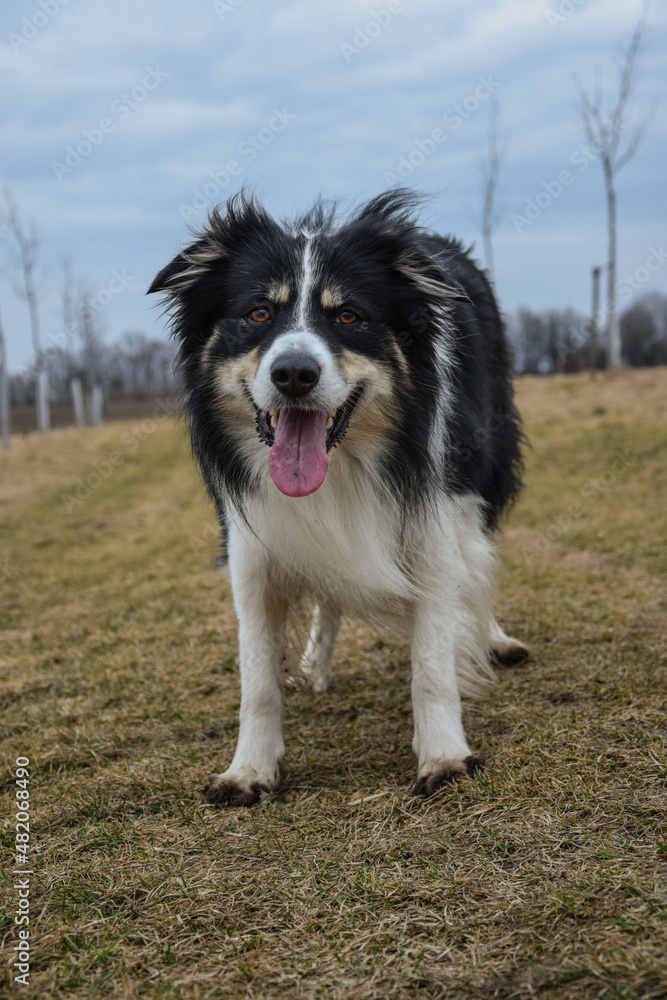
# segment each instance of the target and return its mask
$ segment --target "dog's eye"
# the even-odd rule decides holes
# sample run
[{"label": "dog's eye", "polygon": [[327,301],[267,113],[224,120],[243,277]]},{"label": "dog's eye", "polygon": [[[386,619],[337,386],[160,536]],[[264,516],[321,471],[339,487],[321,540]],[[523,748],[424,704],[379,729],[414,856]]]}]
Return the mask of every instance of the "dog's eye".
[{"label": "dog's eye", "polygon": [[259,307],[250,312],[250,318],[255,322],[260,323],[267,322],[271,317],[271,313],[267,308],[263,307]]},{"label": "dog's eye", "polygon": [[337,317],[337,321],[341,323],[346,325],[351,324],[357,322],[358,318],[357,314],[351,310],[347,309],[340,312]]}]

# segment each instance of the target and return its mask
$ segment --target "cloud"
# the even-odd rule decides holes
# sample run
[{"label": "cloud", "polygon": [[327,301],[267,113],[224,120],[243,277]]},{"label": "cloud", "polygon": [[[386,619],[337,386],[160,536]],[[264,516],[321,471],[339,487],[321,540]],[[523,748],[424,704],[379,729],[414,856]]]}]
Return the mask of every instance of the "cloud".
[{"label": "cloud", "polygon": [[[390,0],[284,0],[239,0],[220,17],[212,1],[188,6],[173,0],[70,1],[18,49],[9,39],[39,7],[38,1],[4,0],[0,16],[0,84],[13,100],[2,102],[0,175],[10,181],[26,216],[35,218],[44,238],[44,260],[56,261],[66,254],[101,287],[113,267],[128,265],[137,272],[137,283],[110,308],[106,319],[110,337],[129,326],[160,330],[159,315],[148,310],[138,290],[187,233],[180,206],[192,203],[208,183],[212,201],[224,199],[244,182],[258,186],[279,216],[304,207],[318,192],[356,201],[386,187],[385,174],[441,124],[448,109],[470,97],[481,75],[491,75],[501,83],[497,93],[510,143],[499,186],[503,211],[498,234],[498,286],[503,305],[524,301],[537,307],[552,303],[565,254],[571,274],[565,297],[579,307],[587,306],[589,266],[604,250],[604,196],[595,163],[521,238],[511,227],[510,215],[563,167],[583,139],[574,106],[573,71],[589,79],[600,64],[613,79],[615,54],[627,44],[640,7],[618,0],[583,0],[553,31],[546,14],[560,9],[563,0],[482,0],[478,3],[405,0],[390,19],[380,15]],[[482,102],[407,179],[416,189],[437,194],[425,212],[429,224],[469,240],[478,239],[479,177],[476,165],[485,146],[488,105]],[[620,177],[619,225],[639,225],[630,243],[621,241],[620,256],[628,265],[659,237],[665,221],[655,206],[664,204],[665,115],[661,108],[643,150]],[[662,66],[667,16],[654,5],[637,106],[662,90]],[[4,284],[1,302],[14,366],[29,359],[27,315]],[[57,181],[51,166],[107,115],[117,127],[74,170]],[[147,66],[158,65],[168,76],[120,121],[110,110],[112,103],[138,83]],[[242,145],[265,129],[276,107],[297,117],[250,156]],[[350,44],[374,17],[378,26],[347,62],[340,45]],[[241,168],[226,184],[222,173],[230,159]],[[216,190],[210,174],[221,177]]]}]

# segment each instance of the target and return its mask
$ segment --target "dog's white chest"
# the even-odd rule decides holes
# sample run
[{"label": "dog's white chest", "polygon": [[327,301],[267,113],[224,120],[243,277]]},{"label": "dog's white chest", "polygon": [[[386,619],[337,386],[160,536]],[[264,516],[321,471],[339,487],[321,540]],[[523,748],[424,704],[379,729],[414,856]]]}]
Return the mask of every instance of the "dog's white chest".
[{"label": "dog's white chest", "polygon": [[348,467],[331,470],[323,487],[310,496],[296,499],[283,496],[271,484],[261,502],[250,503],[248,513],[258,543],[267,551],[272,565],[279,576],[296,581],[318,594],[331,596],[343,606],[352,609],[364,610],[410,599],[413,587],[405,572],[401,550],[399,517],[393,502],[383,503],[365,477],[351,474]]}]

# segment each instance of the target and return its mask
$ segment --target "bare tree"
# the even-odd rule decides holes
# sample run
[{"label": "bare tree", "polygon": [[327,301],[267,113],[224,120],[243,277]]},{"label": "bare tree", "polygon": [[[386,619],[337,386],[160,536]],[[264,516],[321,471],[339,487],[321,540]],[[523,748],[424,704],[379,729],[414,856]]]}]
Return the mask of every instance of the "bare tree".
[{"label": "bare tree", "polygon": [[594,266],[591,273],[592,279],[592,303],[590,324],[589,331],[589,354],[588,363],[592,373],[595,373],[599,365],[599,309],[600,297],[599,291],[600,285],[600,278],[603,268],[600,266]]},{"label": "bare tree", "polygon": [[3,448],[8,449],[10,444],[10,420],[9,397],[9,382],[7,366],[7,356],[5,338],[1,318],[0,319],[0,420],[2,427],[2,440]]},{"label": "bare tree", "polygon": [[65,258],[62,264],[61,295],[63,326],[63,342],[60,346],[66,350],[69,342],[73,340],[77,331],[76,315],[77,291],[77,282],[74,276],[70,260]]},{"label": "bare tree", "polygon": [[85,401],[80,373],[73,374],[72,369],[74,359],[72,355],[72,342],[79,333],[79,327],[77,316],[79,293],[79,286],[72,272],[71,262],[67,258],[63,261],[62,270],[61,297],[63,322],[63,351],[67,360],[69,386],[77,427],[85,427]]},{"label": "bare tree", "polygon": [[4,195],[8,227],[18,252],[18,259],[17,263],[22,275],[22,286],[14,287],[17,294],[27,302],[29,310],[37,380],[37,406],[38,428],[44,434],[49,428],[48,375],[46,368],[46,360],[42,352],[39,316],[38,296],[35,277],[35,271],[40,245],[40,239],[33,225],[27,231],[23,226],[15,199],[9,190],[5,190]]},{"label": "bare tree", "polygon": [[499,128],[500,108],[496,99],[492,99],[489,108],[487,128],[487,147],[486,154],[480,163],[483,185],[482,227],[484,247],[485,265],[490,278],[494,278],[493,232],[498,220],[496,204],[500,167],[506,151],[505,146],[499,138]]},{"label": "bare tree", "polygon": [[86,285],[82,284],[79,292],[77,326],[81,345],[80,356],[87,393],[89,416],[92,424],[100,424],[103,418],[103,400],[102,375],[105,363],[105,354],[102,325],[94,304],[94,296]]},{"label": "bare tree", "polygon": [[578,109],[586,137],[591,146],[599,155],[603,173],[607,205],[608,233],[608,261],[607,331],[608,363],[611,368],[621,366],[621,343],[616,300],[617,266],[617,216],[615,183],[617,174],[637,152],[645,136],[651,116],[650,112],[635,124],[629,139],[622,143],[622,133],[630,124],[628,117],[628,104],[636,85],[639,54],[646,25],[646,1],[621,66],[617,94],[606,99],[599,75],[594,87],[590,93],[575,79],[578,95]]},{"label": "bare tree", "polygon": [[103,334],[102,324],[94,306],[94,296],[87,284],[82,282],[79,290],[77,308],[76,326],[81,345],[81,359],[87,391],[91,392],[100,379],[104,363]]}]

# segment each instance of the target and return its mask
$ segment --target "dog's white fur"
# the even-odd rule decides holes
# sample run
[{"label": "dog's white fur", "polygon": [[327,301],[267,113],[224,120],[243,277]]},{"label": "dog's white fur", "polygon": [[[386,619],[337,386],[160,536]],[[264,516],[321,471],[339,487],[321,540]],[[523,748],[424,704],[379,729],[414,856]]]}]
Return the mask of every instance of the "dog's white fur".
[{"label": "dog's white fur", "polygon": [[364,616],[405,615],[410,633],[413,675],[414,749],[418,762],[418,779],[435,781],[440,773],[463,772],[471,754],[461,721],[461,696],[474,695],[493,677],[488,658],[492,640],[493,555],[477,499],[471,495],[454,499],[441,496],[418,522],[406,525],[396,504],[378,490],[368,469],[348,451],[339,449],[323,487],[312,495],[297,500],[283,496],[267,478],[258,496],[248,502],[245,519],[230,509],[229,564],[239,628],[242,698],[238,746],[229,769],[213,780],[214,785],[230,785],[250,795],[254,786],[269,790],[277,786],[285,750],[282,733],[284,632],[289,600],[305,589],[313,594],[317,603],[308,645],[301,662],[302,675],[315,692],[325,691],[330,684],[333,649],[342,610]]},{"label": "dog's white fur", "polygon": [[335,412],[346,400],[349,390],[345,380],[337,370],[330,352],[319,336],[308,330],[295,330],[277,337],[262,359],[251,387],[252,398],[260,410],[267,410],[281,405],[280,395],[271,379],[271,368],[275,360],[282,355],[296,354],[307,354],[319,363],[321,369],[318,384],[309,397],[309,406],[313,409],[320,409]]},{"label": "dog's white fur", "polygon": [[[418,760],[418,784],[436,786],[439,776],[465,772],[471,754],[462,725],[461,696],[474,696],[494,677],[488,659],[493,639],[504,639],[493,617],[493,557],[478,498],[471,494],[457,497],[434,496],[419,516],[407,519],[384,487],[376,468],[383,437],[363,436],[364,414],[386,415],[392,397],[374,365],[355,415],[355,427],[333,456],[325,483],[312,495],[296,499],[282,495],[268,477],[265,447],[243,423],[236,432],[262,486],[247,502],[243,515],[230,505],[228,546],[231,581],[238,618],[242,696],[238,745],[229,769],[211,780],[209,792],[229,790],[232,799],[276,788],[285,751],[282,728],[285,625],[290,600],[306,589],[316,600],[311,633],[301,663],[301,677],[317,692],[326,691],[331,681],[333,651],[342,610],[363,616],[405,616],[411,641],[414,730],[413,748]],[[309,352],[323,368],[313,406],[332,412],[341,406],[353,388],[325,344],[308,327],[308,304],[316,266],[308,238],[304,248],[302,280],[294,330],[277,338],[258,367],[250,389],[256,406],[262,410],[281,403],[270,377],[271,362],[283,351]],[[444,465],[447,453],[448,380],[447,311],[442,303],[437,310],[442,329],[436,347],[443,382],[430,446],[437,463]],[[240,380],[237,386],[240,401],[243,391]]]},{"label": "dog's white fur", "polygon": [[[417,791],[428,795],[444,780],[477,767],[462,726],[461,698],[476,695],[493,677],[490,653],[509,664],[527,655],[527,648],[504,634],[492,617],[493,559],[490,531],[519,486],[519,419],[513,409],[502,331],[491,289],[459,244],[424,234],[410,216],[414,199],[405,191],[371,201],[350,223],[361,239],[358,245],[324,218],[322,205],[294,225],[287,270],[259,266],[263,243],[276,233],[264,212],[243,196],[230,202],[225,213],[213,211],[207,229],[157,276],[150,290],[167,294],[179,337],[195,448],[225,528],[233,593],[238,616],[242,695],[238,746],[228,770],[212,778],[205,791],[211,802],[247,806],[278,785],[285,750],[282,734],[285,636],[289,608],[305,591],[316,605],[310,635],[300,666],[300,682],[321,693],[331,684],[333,652],[341,615],[348,612],[374,621],[383,616],[404,622],[411,641],[415,753],[418,761]],[[268,446],[277,447],[283,408],[301,407],[327,415],[328,472],[315,493],[297,498],[285,496],[270,478]],[[390,303],[392,283],[398,283],[395,313],[413,332],[399,331],[381,321],[382,309],[357,316],[354,292],[338,286],[339,263],[358,253],[369,254],[369,288]],[[239,315],[218,300],[225,287],[218,268],[243,238],[253,249],[239,274],[248,274],[256,301],[270,304],[263,321],[238,302]],[[460,454],[466,427],[475,427],[471,447],[483,415],[504,409],[509,425],[491,443],[496,452],[476,470]],[[480,365],[468,365],[458,343],[471,319],[459,303],[469,290],[481,299],[470,332]],[[287,389],[277,371],[306,357],[319,375],[305,393],[305,382]],[[205,310],[189,313],[199,281]],[[409,400],[424,390],[428,406],[411,408]],[[357,333],[336,326],[361,319]],[[353,318],[332,313],[347,302]],[[419,322],[426,320],[424,341],[418,341]],[[304,230],[312,222],[322,240]],[[211,319],[207,337],[202,321],[204,314]],[[267,321],[266,336],[253,324]],[[374,258],[375,240],[384,252]],[[456,364],[465,369],[459,382]]]}]

